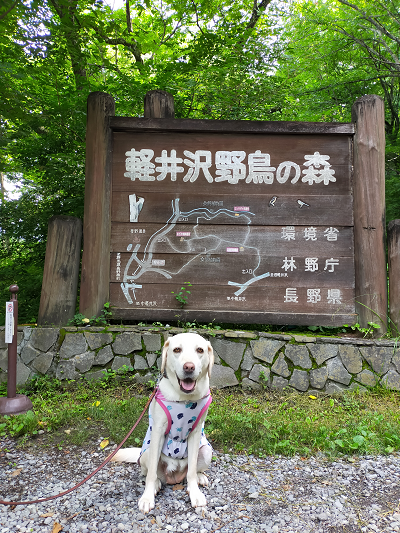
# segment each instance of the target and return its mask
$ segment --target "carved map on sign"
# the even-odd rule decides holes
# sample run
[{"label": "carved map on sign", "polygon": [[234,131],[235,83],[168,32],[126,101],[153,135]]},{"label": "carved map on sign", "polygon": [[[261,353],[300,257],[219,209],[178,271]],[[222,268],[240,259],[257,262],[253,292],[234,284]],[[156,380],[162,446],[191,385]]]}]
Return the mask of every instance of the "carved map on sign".
[{"label": "carved map on sign", "polygon": [[250,321],[254,312],[258,322],[263,313],[277,313],[277,323],[281,323],[286,315],[297,314],[307,321],[306,314],[340,317],[354,312],[354,278],[352,202],[350,172],[351,137],[347,135],[308,136],[183,133],[114,132],[110,299],[112,305],[147,313],[148,317],[169,316],[172,321],[180,307],[173,295],[185,281],[193,284],[185,309],[209,313],[209,319],[227,320],[239,313],[237,321]]}]

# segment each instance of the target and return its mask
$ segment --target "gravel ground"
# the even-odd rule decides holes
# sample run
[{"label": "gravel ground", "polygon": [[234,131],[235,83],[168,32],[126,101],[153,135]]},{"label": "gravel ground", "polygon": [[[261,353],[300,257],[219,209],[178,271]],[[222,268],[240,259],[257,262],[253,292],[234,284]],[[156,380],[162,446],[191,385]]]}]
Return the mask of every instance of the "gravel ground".
[{"label": "gravel ground", "polygon": [[[204,489],[208,503],[207,508],[192,509],[184,486],[164,487],[157,496],[155,509],[146,516],[138,511],[137,500],[144,489],[144,482],[137,465],[115,464],[108,465],[81,488],[65,497],[37,505],[9,507],[0,505],[0,533],[19,532],[55,533],[59,532],[123,532],[132,533],[152,531],[167,532],[183,531],[205,533],[218,531],[222,533],[251,532],[283,533],[390,532],[400,531],[399,485],[400,471],[400,455],[342,459],[332,462],[321,456],[304,459],[300,457],[289,458],[273,457],[258,459],[251,456],[216,454],[216,458],[209,471],[209,487]],[[100,451],[99,446],[71,447],[66,450],[36,446],[23,449],[17,448],[13,440],[0,440],[0,499],[13,500],[34,499],[58,493],[74,485],[100,464],[110,449]]]}]

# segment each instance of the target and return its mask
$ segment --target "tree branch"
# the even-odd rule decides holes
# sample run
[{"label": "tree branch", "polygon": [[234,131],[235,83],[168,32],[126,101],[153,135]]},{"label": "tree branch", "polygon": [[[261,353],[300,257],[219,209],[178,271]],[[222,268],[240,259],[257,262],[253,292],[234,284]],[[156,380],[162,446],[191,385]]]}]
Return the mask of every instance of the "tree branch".
[{"label": "tree branch", "polygon": [[261,10],[265,9],[271,2],[271,0],[261,0],[257,7],[257,2],[258,1],[254,0],[254,5],[251,16],[250,20],[247,25],[245,29],[250,29],[254,28],[258,21],[261,15]]},{"label": "tree branch", "polygon": [[96,27],[92,26],[95,32],[103,39],[106,44],[115,45],[121,45],[130,50],[135,58],[136,62],[143,64],[143,58],[142,60],[139,44],[136,42],[129,42],[123,38],[110,38],[105,35]]},{"label": "tree branch", "polygon": [[4,19],[14,8],[17,4],[19,0],[16,0],[11,6],[5,13],[0,15],[0,21]]}]

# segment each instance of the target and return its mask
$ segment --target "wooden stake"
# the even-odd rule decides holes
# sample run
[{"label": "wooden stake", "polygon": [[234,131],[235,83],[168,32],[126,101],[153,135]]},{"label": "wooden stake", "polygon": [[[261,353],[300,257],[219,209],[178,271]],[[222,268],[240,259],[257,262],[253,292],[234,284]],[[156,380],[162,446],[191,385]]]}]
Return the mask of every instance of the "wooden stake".
[{"label": "wooden stake", "polygon": [[352,110],[352,119],[356,124],[356,131],[354,141],[354,218],[356,303],[356,308],[361,326],[366,327],[369,321],[381,324],[380,334],[386,329],[387,317],[387,280],[385,246],[385,138],[384,115],[384,101],[378,96],[370,95],[359,98],[354,104]]},{"label": "wooden stake", "polygon": [[66,325],[69,319],[73,318],[75,311],[80,263],[82,232],[82,223],[79,218],[66,216],[54,216],[49,220],[45,262],[39,312],[38,325]]},{"label": "wooden stake", "polygon": [[146,93],[144,100],[144,118],[174,118],[174,99],[172,95],[165,91],[159,90],[153,90]]}]

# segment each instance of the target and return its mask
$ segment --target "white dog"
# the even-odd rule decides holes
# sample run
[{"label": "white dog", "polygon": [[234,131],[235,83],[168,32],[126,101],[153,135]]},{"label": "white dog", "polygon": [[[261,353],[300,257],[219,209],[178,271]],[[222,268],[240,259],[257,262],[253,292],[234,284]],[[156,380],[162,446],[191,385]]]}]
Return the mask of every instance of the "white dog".
[{"label": "white dog", "polygon": [[211,400],[209,388],[209,379],[214,361],[213,349],[210,343],[196,333],[183,333],[170,338],[165,343],[162,354],[161,372],[163,376],[159,384],[157,393],[150,406],[149,415],[149,425],[142,448],[128,448],[120,450],[114,457],[113,461],[139,462],[143,475],[146,475],[145,490],[138,504],[141,512],[147,513],[154,508],[156,493],[160,490],[162,482],[170,484],[180,483],[187,476],[187,488],[193,507],[206,506],[206,500],[198,485],[208,486],[208,479],[203,473],[212,461],[212,449],[204,434],[204,422]]}]

